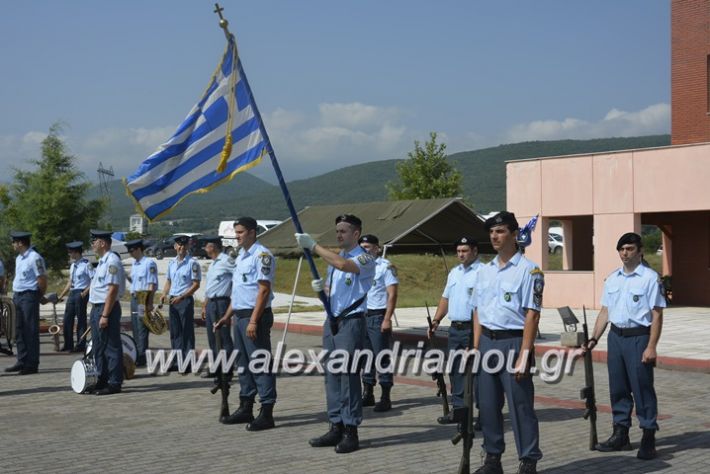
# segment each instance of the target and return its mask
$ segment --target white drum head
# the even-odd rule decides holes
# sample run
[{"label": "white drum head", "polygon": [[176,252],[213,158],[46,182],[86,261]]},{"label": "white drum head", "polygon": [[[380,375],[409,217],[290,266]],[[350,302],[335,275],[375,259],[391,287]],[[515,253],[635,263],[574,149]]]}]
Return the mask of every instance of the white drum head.
[{"label": "white drum head", "polygon": [[137,359],[137,347],[133,337],[125,333],[121,333],[120,335],[123,351],[123,353],[128,354],[134,362],[134,364]]},{"label": "white drum head", "polygon": [[87,380],[85,367],[82,360],[76,360],[72,366],[70,379],[71,383],[72,390],[77,393],[82,393],[86,390],[87,386]]}]

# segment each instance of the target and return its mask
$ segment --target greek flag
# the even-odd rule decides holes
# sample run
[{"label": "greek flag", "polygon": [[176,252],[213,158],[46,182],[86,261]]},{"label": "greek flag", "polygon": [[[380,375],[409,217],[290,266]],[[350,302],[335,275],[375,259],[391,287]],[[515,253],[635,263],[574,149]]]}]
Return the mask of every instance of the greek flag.
[{"label": "greek flag", "polygon": [[257,165],[270,146],[238,56],[234,37],[230,35],[225,52],[205,92],[173,135],[142,163],[132,175],[123,181],[128,193],[134,200],[138,209],[151,221],[158,219],[172,210],[179,202],[190,194],[208,192],[212,187],[232,179],[236,174]]},{"label": "greek flag", "polygon": [[529,246],[532,242],[532,233],[536,226],[539,217],[539,213],[531,219],[519,232],[517,241],[520,246],[525,247]]}]

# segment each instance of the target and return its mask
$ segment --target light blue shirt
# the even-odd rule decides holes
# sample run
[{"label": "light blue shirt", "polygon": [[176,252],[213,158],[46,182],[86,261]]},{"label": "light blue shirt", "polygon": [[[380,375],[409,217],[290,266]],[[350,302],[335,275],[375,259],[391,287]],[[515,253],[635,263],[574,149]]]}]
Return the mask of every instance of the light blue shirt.
[{"label": "light blue shirt", "polygon": [[268,249],[256,241],[248,250],[241,248],[238,254],[232,280],[231,307],[236,310],[255,308],[258,291],[258,281],[267,281],[271,284],[269,295],[265,308],[269,308],[273,299],[273,284],[276,267],[275,259]]},{"label": "light blue shirt", "polygon": [[125,291],[125,272],[121,260],[118,255],[113,252],[106,252],[99,260],[98,264],[91,282],[89,301],[93,304],[100,304],[105,303],[108,293],[110,285],[118,285],[118,290],[117,299],[121,298]]},{"label": "light blue shirt", "polygon": [[192,285],[194,281],[201,281],[201,269],[198,261],[194,259],[189,254],[180,262],[177,257],[169,262],[167,274],[167,280],[171,282],[169,296],[179,296],[186,292]]},{"label": "light blue shirt", "polygon": [[94,267],[89,263],[88,259],[82,257],[70,264],[70,270],[71,290],[83,290],[90,286],[94,273]]},{"label": "light blue shirt", "polygon": [[616,270],[606,278],[601,304],[608,308],[609,321],[619,328],[631,328],[641,326],[650,326],[652,322],[652,314],[651,310],[655,307],[660,308],[666,308],[666,302],[661,289],[661,284],[657,273],[652,269],[640,263],[631,274],[625,274],[622,267]]},{"label": "light blue shirt", "polygon": [[479,269],[482,265],[478,258],[467,267],[462,264],[458,265],[449,272],[446,285],[442,296],[448,300],[448,316],[451,321],[471,321],[474,307],[472,299]]},{"label": "light blue shirt", "polygon": [[378,257],[375,262],[375,273],[372,285],[367,295],[367,310],[385,309],[387,305],[387,287],[393,285],[398,285],[399,282],[396,273],[396,269],[386,258]]},{"label": "light blue shirt", "polygon": [[[376,266],[375,258],[366,252],[359,245],[347,252],[341,250],[340,254],[343,258],[353,260],[360,270],[360,274],[343,272],[332,267],[328,267],[328,282],[330,307],[334,317],[347,316],[341,313],[363,296],[366,296],[373,282]],[[348,314],[366,311],[367,305],[366,297],[359,306],[350,310]]]},{"label": "light blue shirt", "polygon": [[30,248],[23,253],[16,256],[15,275],[13,282],[13,291],[18,292],[38,289],[38,284],[37,279],[41,276],[46,275],[46,268],[43,258],[32,248]]},{"label": "light blue shirt", "polygon": [[230,296],[232,289],[232,280],[235,267],[235,260],[224,253],[220,253],[209,266],[206,277],[206,284],[205,291],[206,297],[211,298]]},{"label": "light blue shirt", "polygon": [[143,256],[140,260],[134,260],[131,269],[131,292],[134,293],[140,291],[149,291],[151,284],[155,285],[156,290],[158,286],[158,271],[156,262],[152,259]]},{"label": "light blue shirt", "polygon": [[482,266],[479,272],[474,298],[474,305],[477,309],[480,324],[492,330],[519,330],[524,328],[526,314],[527,310],[541,311],[544,284],[544,275],[537,265],[518,252],[506,264],[503,268],[499,268],[499,257],[497,256],[490,262]]}]

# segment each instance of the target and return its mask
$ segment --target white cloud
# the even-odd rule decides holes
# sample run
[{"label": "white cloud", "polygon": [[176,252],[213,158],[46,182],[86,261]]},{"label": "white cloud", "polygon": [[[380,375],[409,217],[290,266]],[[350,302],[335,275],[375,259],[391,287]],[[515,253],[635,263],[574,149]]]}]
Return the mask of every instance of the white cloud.
[{"label": "white cloud", "polygon": [[505,132],[502,141],[508,143],[512,143],[524,141],[566,139],[572,138],[581,139],[628,136],[635,136],[670,133],[670,105],[665,103],[659,103],[634,112],[628,112],[613,108],[600,120],[592,122],[576,118],[567,118],[563,120],[541,120],[515,125]]}]

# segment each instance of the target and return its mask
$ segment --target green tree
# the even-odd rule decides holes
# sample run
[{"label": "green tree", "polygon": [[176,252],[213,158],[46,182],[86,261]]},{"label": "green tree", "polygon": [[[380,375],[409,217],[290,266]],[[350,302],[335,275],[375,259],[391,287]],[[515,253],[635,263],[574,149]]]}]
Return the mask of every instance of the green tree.
[{"label": "green tree", "polygon": [[460,172],[446,160],[446,145],[442,143],[436,144],[437,133],[431,131],[430,138],[422,147],[419,141],[415,141],[415,150],[408,153],[408,159],[401,162],[396,165],[397,172],[399,176],[399,182],[387,184],[390,199],[394,200],[413,199],[426,199],[461,196],[462,192],[461,182],[462,176]]},{"label": "green tree", "polygon": [[16,170],[12,184],[0,186],[0,214],[5,234],[8,229],[26,230],[33,233],[32,242],[45,259],[47,267],[56,271],[66,267],[67,257],[65,243],[74,240],[88,241],[90,227],[95,227],[105,208],[105,203],[101,200],[87,200],[87,192],[91,185],[85,179],[83,174],[76,168],[74,156],[68,154],[66,145],[60,136],[62,125],[57,122],[50,127],[48,136],[43,140],[41,149],[42,159],[30,161],[37,167],[30,171]]}]

